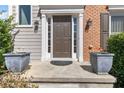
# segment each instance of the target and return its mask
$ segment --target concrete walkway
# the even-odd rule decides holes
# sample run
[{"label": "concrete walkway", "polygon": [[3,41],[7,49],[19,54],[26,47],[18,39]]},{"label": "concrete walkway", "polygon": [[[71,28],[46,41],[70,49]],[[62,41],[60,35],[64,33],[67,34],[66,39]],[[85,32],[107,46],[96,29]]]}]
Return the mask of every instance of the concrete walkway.
[{"label": "concrete walkway", "polygon": [[69,63],[67,66],[66,64],[60,65],[62,63],[54,62],[32,62],[30,65],[30,69],[26,71],[25,75],[31,80],[31,82],[39,83],[40,85],[40,87],[113,87],[113,84],[116,80],[113,76],[109,75],[98,75],[92,72],[90,65],[81,65],[77,62]]}]

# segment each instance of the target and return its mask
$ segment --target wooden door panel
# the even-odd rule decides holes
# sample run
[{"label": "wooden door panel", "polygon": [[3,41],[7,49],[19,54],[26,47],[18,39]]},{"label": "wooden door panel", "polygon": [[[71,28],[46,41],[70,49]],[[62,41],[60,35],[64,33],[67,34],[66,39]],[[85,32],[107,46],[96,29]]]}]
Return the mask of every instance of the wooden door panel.
[{"label": "wooden door panel", "polygon": [[54,16],[53,19],[53,57],[61,57],[59,58],[63,57],[67,58],[71,57],[71,37],[72,39],[71,34],[71,16]]}]

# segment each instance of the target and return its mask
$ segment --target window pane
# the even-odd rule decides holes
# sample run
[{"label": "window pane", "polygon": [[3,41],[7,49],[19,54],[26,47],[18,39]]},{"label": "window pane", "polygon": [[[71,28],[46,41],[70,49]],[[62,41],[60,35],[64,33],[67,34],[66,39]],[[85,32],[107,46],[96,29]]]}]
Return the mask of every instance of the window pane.
[{"label": "window pane", "polygon": [[48,47],[48,52],[50,52],[51,51],[51,47]]},{"label": "window pane", "polygon": [[48,31],[51,31],[51,25],[48,25]]},{"label": "window pane", "polygon": [[49,47],[51,43],[49,39],[48,41],[48,45]]},{"label": "window pane", "polygon": [[75,33],[74,31],[74,39],[76,39],[77,35],[76,31]]},{"label": "window pane", "polygon": [[48,18],[48,24],[51,24],[51,18]]},{"label": "window pane", "polygon": [[76,40],[74,40],[74,46],[76,46]]},{"label": "window pane", "polygon": [[76,54],[76,49],[78,48],[74,47],[74,51]]},{"label": "window pane", "polygon": [[19,5],[19,25],[30,25],[31,23],[31,6],[29,5]]},{"label": "window pane", "polygon": [[77,31],[77,25],[74,25],[74,31]]},{"label": "window pane", "polygon": [[112,16],[111,19],[111,31],[114,32],[124,32],[124,16]]},{"label": "window pane", "polygon": [[74,24],[77,24],[77,18],[75,16],[74,20]]},{"label": "window pane", "polygon": [[52,39],[51,38],[51,33],[48,33],[48,40]]}]

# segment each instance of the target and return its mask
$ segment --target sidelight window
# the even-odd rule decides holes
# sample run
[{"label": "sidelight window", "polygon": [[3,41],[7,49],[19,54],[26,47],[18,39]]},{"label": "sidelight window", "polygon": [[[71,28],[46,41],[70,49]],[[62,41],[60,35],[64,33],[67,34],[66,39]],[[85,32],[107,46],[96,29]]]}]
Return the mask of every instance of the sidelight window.
[{"label": "sidelight window", "polygon": [[47,22],[48,20],[48,53],[52,52],[51,51],[51,18],[48,18]]},{"label": "sidelight window", "polygon": [[74,17],[73,20],[74,33],[74,53],[78,52],[77,51],[77,29],[78,23],[77,25],[78,21],[77,23],[77,17]]}]

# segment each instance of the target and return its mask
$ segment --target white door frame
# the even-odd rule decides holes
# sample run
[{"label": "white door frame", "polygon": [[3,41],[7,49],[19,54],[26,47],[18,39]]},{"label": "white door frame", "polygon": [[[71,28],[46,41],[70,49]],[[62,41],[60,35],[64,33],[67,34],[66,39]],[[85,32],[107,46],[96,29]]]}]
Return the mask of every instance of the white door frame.
[{"label": "white door frame", "polygon": [[[79,28],[78,26],[77,38],[78,36],[77,43],[78,43],[77,46],[78,44],[77,48],[78,50],[76,54],[77,58],[74,58],[74,54],[72,54],[72,58],[61,58],[61,60],[71,60],[76,61],[78,60],[79,62],[83,62],[83,9],[60,9],[62,10],[58,9],[60,10],[41,10],[42,17],[41,20],[42,25],[41,32],[41,40],[42,38],[41,42],[42,40],[41,45],[41,61],[49,61],[54,60],[55,59],[56,61],[55,57],[54,59],[53,58],[53,55],[48,53],[48,28],[47,28],[48,26],[47,21],[47,17],[50,16],[51,16],[51,26],[52,24],[53,26],[52,16],[55,15],[73,15],[71,16],[77,15],[79,22],[78,21],[79,26],[78,24]],[[51,48],[52,49],[54,48],[52,47],[53,45],[51,41]],[[52,41],[51,39],[52,42],[53,38],[54,37],[51,37]],[[53,54],[53,50],[51,50],[51,54],[52,52]],[[52,30],[53,28],[53,27],[52,25],[51,28]],[[51,35],[53,32],[53,30],[50,32],[52,32]],[[73,37],[73,34],[72,32],[72,36]],[[72,38],[72,40],[74,39]],[[72,46],[73,48],[73,45]]]},{"label": "white door frame", "polygon": [[[71,22],[72,23],[71,26],[72,28],[71,28],[72,30],[71,30],[71,33],[72,34],[71,37],[72,39],[71,39],[71,46],[72,48],[71,48],[71,58],[64,58],[64,59],[69,60],[69,59],[72,60],[72,59],[74,60],[77,61],[77,57],[76,56],[77,53],[74,53],[74,31],[73,30],[75,29],[73,28],[74,26],[73,25],[75,24],[73,23],[73,17],[77,17],[78,18],[78,16],[77,15],[71,15]],[[51,18],[51,53],[48,54],[49,58],[52,60],[57,60],[58,59],[58,60],[63,60],[63,58],[55,58],[53,57],[53,15],[49,15],[49,17],[48,18]],[[47,26],[47,27],[49,27]],[[58,15],[58,14],[57,14]],[[64,15],[65,15],[65,14]],[[77,20],[78,21],[78,20]],[[78,27],[77,27],[78,28]],[[47,29],[48,29],[48,28]]]}]

